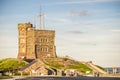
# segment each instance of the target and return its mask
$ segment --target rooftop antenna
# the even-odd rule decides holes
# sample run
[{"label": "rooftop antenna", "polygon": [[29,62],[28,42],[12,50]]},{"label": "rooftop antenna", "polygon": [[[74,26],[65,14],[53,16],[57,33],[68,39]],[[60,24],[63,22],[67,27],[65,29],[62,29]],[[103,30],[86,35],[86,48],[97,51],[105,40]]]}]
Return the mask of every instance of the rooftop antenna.
[{"label": "rooftop antenna", "polygon": [[43,30],[44,28],[44,12],[43,14],[42,9],[40,5],[40,29]]}]

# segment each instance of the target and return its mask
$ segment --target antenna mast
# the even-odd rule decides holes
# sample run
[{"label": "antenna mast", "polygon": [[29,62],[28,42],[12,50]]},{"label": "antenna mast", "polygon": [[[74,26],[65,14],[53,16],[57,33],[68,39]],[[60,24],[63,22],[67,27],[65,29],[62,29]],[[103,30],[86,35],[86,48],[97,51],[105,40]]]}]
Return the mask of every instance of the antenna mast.
[{"label": "antenna mast", "polygon": [[40,29],[43,30],[44,28],[44,14],[43,14],[41,6],[40,7]]}]

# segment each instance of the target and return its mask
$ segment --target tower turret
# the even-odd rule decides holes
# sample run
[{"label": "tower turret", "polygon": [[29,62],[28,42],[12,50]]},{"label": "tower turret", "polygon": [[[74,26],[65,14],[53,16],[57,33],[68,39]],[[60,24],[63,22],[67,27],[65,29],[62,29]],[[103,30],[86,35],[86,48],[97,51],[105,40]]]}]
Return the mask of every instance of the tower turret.
[{"label": "tower turret", "polygon": [[18,42],[19,46],[17,47],[19,47],[18,54],[18,59],[22,59],[26,58],[27,53],[26,52],[26,48],[27,44],[26,46],[27,42],[26,40],[27,34],[28,27],[29,28],[33,27],[31,26],[33,25],[29,22],[30,23],[22,23],[18,24]]}]

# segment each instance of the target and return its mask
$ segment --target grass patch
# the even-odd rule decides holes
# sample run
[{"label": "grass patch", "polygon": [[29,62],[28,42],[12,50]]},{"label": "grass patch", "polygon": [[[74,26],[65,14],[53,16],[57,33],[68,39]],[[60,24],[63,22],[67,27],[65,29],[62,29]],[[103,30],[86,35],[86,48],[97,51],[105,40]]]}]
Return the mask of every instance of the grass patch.
[{"label": "grass patch", "polygon": [[52,63],[48,64],[47,65],[57,69],[60,69],[64,66],[62,64]]},{"label": "grass patch", "polygon": [[92,72],[92,70],[85,65],[81,63],[79,63],[75,65],[71,65],[70,64],[69,69],[76,69],[80,71],[86,73],[84,72],[88,71]]},{"label": "grass patch", "polygon": [[27,65],[28,63],[24,61],[21,61],[17,59],[11,58],[6,58],[8,59],[4,59],[0,60],[0,70],[10,70],[14,69],[21,68]]},{"label": "grass patch", "polygon": [[8,79],[13,77],[7,76],[0,76],[0,79]]},{"label": "grass patch", "polygon": [[76,61],[71,59],[65,58],[60,58],[62,57],[58,58],[60,57],[56,58],[52,58],[54,59],[47,58],[45,62],[47,63],[44,63],[51,67],[58,69],[65,69],[63,70],[70,69],[75,69],[81,72],[86,73],[86,71],[88,71],[92,72],[92,70],[85,65],[78,61]]}]

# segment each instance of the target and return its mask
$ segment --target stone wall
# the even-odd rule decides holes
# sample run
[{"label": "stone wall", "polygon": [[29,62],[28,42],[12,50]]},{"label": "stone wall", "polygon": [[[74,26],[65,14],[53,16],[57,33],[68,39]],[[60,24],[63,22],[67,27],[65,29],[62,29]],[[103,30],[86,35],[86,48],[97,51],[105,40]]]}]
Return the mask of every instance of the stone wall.
[{"label": "stone wall", "polygon": [[36,59],[43,57],[49,56],[50,57],[56,57],[56,53],[55,38],[55,31],[53,30],[40,30],[33,27],[31,23],[22,23],[18,24],[18,42],[19,46],[18,49],[19,47],[18,54],[18,59],[34,59],[38,58]]}]

